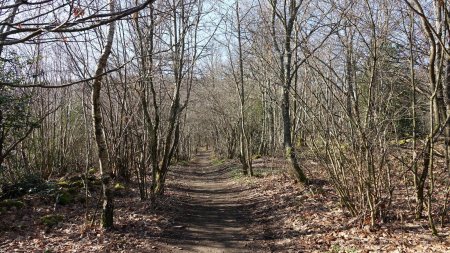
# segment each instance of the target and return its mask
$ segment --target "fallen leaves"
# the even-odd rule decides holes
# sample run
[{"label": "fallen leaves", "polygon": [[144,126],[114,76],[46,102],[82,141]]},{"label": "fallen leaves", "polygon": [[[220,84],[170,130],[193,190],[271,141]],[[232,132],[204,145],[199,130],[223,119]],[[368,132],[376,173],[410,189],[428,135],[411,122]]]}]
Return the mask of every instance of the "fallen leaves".
[{"label": "fallen leaves", "polygon": [[[442,237],[432,237],[427,229],[426,221],[415,221],[403,214],[401,219],[383,224],[376,230],[358,226],[358,220],[351,217],[340,208],[338,198],[328,184],[306,188],[295,184],[282,170],[270,168],[270,174],[266,171],[258,171],[266,176],[244,181],[238,181],[229,184],[230,189],[237,189],[241,192],[232,200],[240,205],[249,204],[244,211],[249,213],[245,227],[246,241],[242,245],[249,249],[256,248],[274,252],[450,252],[450,231],[447,227],[440,230]],[[188,175],[183,179],[172,178],[156,212],[149,212],[148,203],[140,201],[136,192],[121,197],[116,200],[115,229],[106,232],[95,226],[91,227],[84,224],[84,209],[76,205],[70,205],[58,208],[58,213],[64,214],[65,219],[47,231],[37,218],[54,213],[52,205],[34,196],[24,197],[25,206],[21,209],[13,208],[2,213],[0,217],[0,252],[42,252],[46,250],[53,252],[159,252],[185,251],[190,252],[189,248],[166,244],[167,239],[175,240],[192,228],[187,224],[175,224],[174,219],[183,215],[189,219],[197,218],[183,208],[183,202],[200,201],[195,199],[199,195],[182,190],[190,187]],[[208,195],[201,199],[205,203],[216,201],[214,196]],[[199,243],[200,238],[193,238],[192,244]],[[255,171],[266,169],[256,167]],[[168,229],[175,233],[167,233]],[[230,206],[227,210],[234,210]],[[220,182],[226,179],[220,178]]]},{"label": "fallen leaves", "polygon": [[272,252],[284,252],[288,249],[294,249],[294,252],[433,252],[450,252],[450,228],[441,228],[442,237],[432,237],[427,227],[426,220],[420,221],[409,220],[405,221],[394,221],[383,224],[376,230],[358,226],[358,222],[342,210],[338,199],[330,185],[326,183],[320,186],[313,186],[308,189],[294,184],[292,180],[284,176],[282,172],[257,180],[258,189],[251,193],[266,200],[255,209],[254,214],[261,222],[255,230],[264,231],[263,239],[254,243],[259,244],[264,243],[269,244]]}]

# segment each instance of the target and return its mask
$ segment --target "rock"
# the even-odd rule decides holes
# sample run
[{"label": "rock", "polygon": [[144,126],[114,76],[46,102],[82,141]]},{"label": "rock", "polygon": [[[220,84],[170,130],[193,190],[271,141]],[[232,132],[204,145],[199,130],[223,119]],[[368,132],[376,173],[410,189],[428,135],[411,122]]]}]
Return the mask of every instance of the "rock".
[{"label": "rock", "polygon": [[71,188],[82,188],[84,187],[84,183],[83,180],[78,180],[71,182],[70,185]]},{"label": "rock", "polygon": [[91,168],[87,171],[89,172],[87,173],[92,175],[97,173],[98,171],[98,169],[96,168]]},{"label": "rock", "polygon": [[57,186],[59,186],[59,188],[68,188],[70,186],[70,182],[62,179],[57,182],[56,183]]},{"label": "rock", "polygon": [[114,194],[117,196],[124,196],[125,192],[126,192],[126,188],[123,184],[119,183],[116,183],[113,188],[114,188]]},{"label": "rock", "polygon": [[0,207],[2,207],[6,209],[13,209],[11,208],[19,209],[24,207],[26,205],[21,201],[13,199],[7,199],[0,202]]},{"label": "rock", "polygon": [[114,190],[119,191],[125,190],[125,186],[124,185],[120,183],[116,183],[114,186]]},{"label": "rock", "polygon": [[68,192],[64,191],[60,193],[59,193],[56,198],[56,203],[62,205],[66,205],[72,203],[74,200],[74,196]]},{"label": "rock", "polygon": [[64,220],[64,216],[56,214],[49,214],[51,215],[46,215],[40,218],[41,223],[47,226],[47,227],[51,227],[55,226]]}]

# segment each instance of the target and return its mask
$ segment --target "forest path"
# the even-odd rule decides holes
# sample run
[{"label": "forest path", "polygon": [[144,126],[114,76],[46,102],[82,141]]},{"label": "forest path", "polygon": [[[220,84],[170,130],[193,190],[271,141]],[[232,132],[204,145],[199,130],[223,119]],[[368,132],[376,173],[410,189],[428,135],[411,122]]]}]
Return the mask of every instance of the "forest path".
[{"label": "forest path", "polygon": [[165,231],[163,237],[171,252],[254,252],[259,250],[250,246],[250,242],[257,236],[252,228],[253,221],[251,213],[257,202],[249,196],[250,189],[237,183],[233,180],[231,167],[222,165],[213,165],[210,153],[202,150],[190,164],[173,170],[171,175],[176,183],[170,187],[180,197],[176,200],[179,205],[179,214],[172,222],[172,226]]}]

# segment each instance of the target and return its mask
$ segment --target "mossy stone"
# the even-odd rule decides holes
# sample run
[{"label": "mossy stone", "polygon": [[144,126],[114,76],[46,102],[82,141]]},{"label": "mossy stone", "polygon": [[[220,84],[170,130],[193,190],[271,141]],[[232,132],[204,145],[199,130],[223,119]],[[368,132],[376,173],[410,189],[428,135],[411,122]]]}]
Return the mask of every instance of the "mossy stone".
[{"label": "mossy stone", "polygon": [[74,196],[68,192],[61,192],[57,197],[57,204],[64,205],[66,205],[72,203],[74,200]]},{"label": "mossy stone", "polygon": [[57,185],[62,188],[67,188],[71,185],[70,184],[69,182],[64,180],[61,180],[57,182]]},{"label": "mossy stone", "polygon": [[46,215],[40,218],[41,223],[47,226],[48,227],[52,227],[58,224],[64,220],[64,216],[56,214],[49,214],[51,215]]},{"label": "mossy stone", "polygon": [[125,186],[124,185],[120,183],[116,183],[114,186],[114,190],[118,191],[122,191],[125,190]]},{"label": "mossy stone", "polygon": [[0,207],[3,207],[7,209],[14,207],[17,208],[22,208],[26,205],[21,201],[12,199],[7,199],[0,202]]},{"label": "mossy stone", "polygon": [[96,174],[98,171],[98,169],[96,168],[91,168],[88,170],[88,174]]},{"label": "mossy stone", "polygon": [[97,185],[102,185],[102,184],[101,180],[96,178],[91,178],[93,179],[89,179],[92,186],[93,184],[94,186],[96,185],[99,186]]},{"label": "mossy stone", "polygon": [[70,183],[70,187],[75,188],[83,188],[84,186],[84,184],[82,180],[78,180]]}]

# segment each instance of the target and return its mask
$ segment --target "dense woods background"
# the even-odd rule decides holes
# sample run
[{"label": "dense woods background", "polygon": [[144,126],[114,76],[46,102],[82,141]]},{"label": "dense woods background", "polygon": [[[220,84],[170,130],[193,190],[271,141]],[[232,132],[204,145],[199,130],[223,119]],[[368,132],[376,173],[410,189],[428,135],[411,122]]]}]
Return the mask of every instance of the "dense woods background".
[{"label": "dense woods background", "polygon": [[[79,175],[89,200],[88,182],[92,176],[102,184],[102,226],[113,227],[114,196],[121,183],[135,182],[141,199],[157,207],[159,197],[163,196],[168,173],[174,164],[190,160],[200,148],[211,149],[218,158],[239,159],[243,175],[254,176],[253,160],[262,156],[283,157],[295,180],[304,186],[317,184],[319,175],[333,186],[343,210],[370,227],[408,216],[427,220],[431,234],[448,224],[450,145],[450,2],[446,0],[291,0],[239,1],[177,0],[41,1],[3,0],[0,4],[0,171],[1,200],[11,199],[32,191],[35,183]],[[319,165],[312,168],[307,160]]]}]

